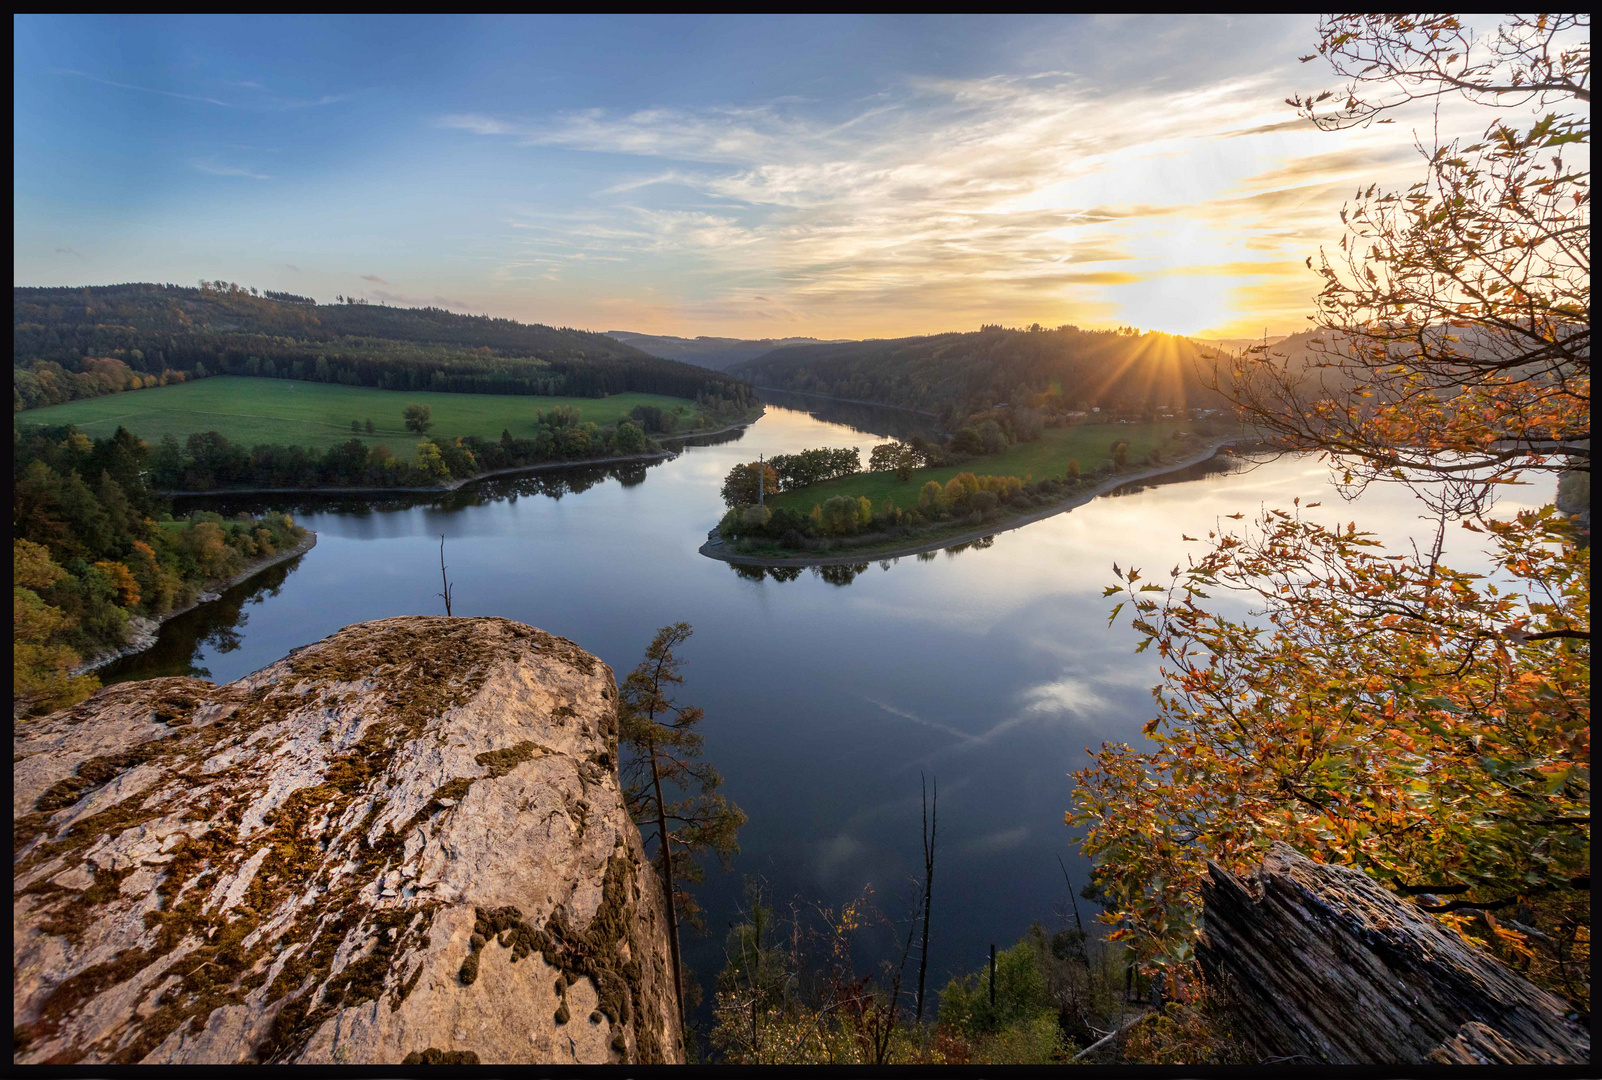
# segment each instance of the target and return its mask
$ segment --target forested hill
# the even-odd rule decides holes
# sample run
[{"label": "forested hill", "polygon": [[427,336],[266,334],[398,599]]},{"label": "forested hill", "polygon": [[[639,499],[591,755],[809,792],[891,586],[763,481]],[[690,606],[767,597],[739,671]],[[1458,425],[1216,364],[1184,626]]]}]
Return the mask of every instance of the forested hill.
[{"label": "forested hill", "polygon": [[1187,339],[1159,333],[1133,334],[1122,331],[1088,331],[1073,327],[1019,330],[988,326],[977,332],[782,348],[729,369],[758,385],[879,402],[961,416],[1005,402],[1016,404],[1046,392],[1058,398],[1062,407],[1148,413],[1156,408],[1221,407],[1221,398],[1207,389],[1203,379],[1212,373],[1212,352]]},{"label": "forested hill", "polygon": [[627,331],[607,331],[609,337],[652,354],[679,360],[716,370],[726,370],[736,364],[753,359],[775,349],[789,346],[846,343],[845,339],[822,340],[808,337],[796,337],[776,339],[743,339],[700,336],[693,338],[641,334]]},{"label": "forested hill", "polygon": [[739,402],[752,398],[751,389],[736,379],[678,361],[659,358],[601,334],[425,308],[403,308],[361,303],[322,304],[285,293],[260,294],[221,281],[199,288],[156,284],[14,289],[14,408],[21,409],[164,382],[221,373],[299,379],[401,390],[589,396],[632,391]]}]

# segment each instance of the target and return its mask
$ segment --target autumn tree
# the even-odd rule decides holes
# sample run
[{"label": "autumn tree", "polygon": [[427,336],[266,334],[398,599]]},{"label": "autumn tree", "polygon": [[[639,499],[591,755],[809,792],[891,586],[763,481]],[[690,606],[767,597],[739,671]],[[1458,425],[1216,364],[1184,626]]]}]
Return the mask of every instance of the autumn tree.
[{"label": "autumn tree", "polygon": [[678,704],[671,695],[675,686],[683,682],[682,661],[674,653],[693,633],[688,623],[680,622],[659,629],[644,657],[619,690],[619,739],[630,755],[619,771],[626,804],[650,851],[654,848],[665,895],[675,994],[682,1024],[685,1011],[684,977],[679,938],[680,921],[696,922],[698,909],[684,885],[702,880],[704,872],[697,859],[711,854],[726,867],[738,849],[736,837],[746,815],[718,792],[722,779],[713,767],[700,759],[705,744],[696,727],[705,715],[700,708]]},{"label": "autumn tree", "polygon": [[760,472],[762,491],[766,494],[776,494],[779,490],[779,475],[772,465],[754,461],[734,466],[727,475],[721,490],[721,495],[727,506],[734,507],[758,503],[758,477]]},{"label": "autumn tree", "polygon": [[403,411],[403,417],[406,429],[421,434],[426,432],[432,425],[430,405],[413,403],[407,405]]},{"label": "autumn tree", "polygon": [[[1402,194],[1368,189],[1347,212],[1339,255],[1321,255],[1317,322],[1326,350],[1307,365],[1255,351],[1236,361],[1223,384],[1249,419],[1289,449],[1324,453],[1340,483],[1405,482],[1422,495],[1439,517],[1435,540],[1418,551],[1390,552],[1354,522],[1328,528],[1303,515],[1309,507],[1266,510],[1245,530],[1211,532],[1162,585],[1117,567],[1119,593],[1145,649],[1155,643],[1163,668],[1145,749],[1105,744],[1079,779],[1070,821],[1082,828],[1110,920],[1143,960],[1180,973],[1192,955],[1200,878],[1209,859],[1242,873],[1279,839],[1319,859],[1358,867],[1589,1011],[1589,548],[1554,508],[1493,517],[1494,493],[1523,474],[1589,470],[1589,175],[1564,154],[1588,152],[1588,19],[1568,16],[1509,17],[1493,34],[1477,36],[1453,16],[1334,16],[1322,22],[1319,52],[1352,82],[1343,92],[1299,97],[1292,103],[1325,129],[1390,120],[1386,113],[1409,101],[1456,96],[1498,111],[1480,142],[1426,149],[1426,179]],[[1462,573],[1444,561],[1448,534],[1488,546],[1491,574]],[[1221,613],[1212,603],[1222,589],[1256,605],[1245,617]]]}]

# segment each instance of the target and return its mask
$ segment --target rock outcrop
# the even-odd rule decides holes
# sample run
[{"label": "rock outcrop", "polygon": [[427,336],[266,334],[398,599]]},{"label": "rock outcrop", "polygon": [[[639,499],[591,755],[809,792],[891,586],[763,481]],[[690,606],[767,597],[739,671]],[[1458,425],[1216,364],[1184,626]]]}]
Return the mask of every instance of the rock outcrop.
[{"label": "rock outcrop", "polygon": [[1284,844],[1274,844],[1254,877],[1243,881],[1213,863],[1203,884],[1204,919],[1197,955],[1207,979],[1224,990],[1243,1019],[1240,1030],[1265,1060],[1311,1063],[1389,1065],[1433,1063],[1584,1064],[1590,1060],[1590,1036],[1566,1002],[1537,987],[1484,951],[1470,946],[1429,915],[1391,893],[1358,869],[1314,862]]},{"label": "rock outcrop", "polygon": [[354,625],[230,685],[173,677],[108,687],[72,709],[18,726],[14,762],[14,1018],[17,1062],[156,1063],[677,1062],[682,1058],[661,891],[622,802],[617,775],[616,687],[611,669],[572,643],[510,620],[414,617]]}]

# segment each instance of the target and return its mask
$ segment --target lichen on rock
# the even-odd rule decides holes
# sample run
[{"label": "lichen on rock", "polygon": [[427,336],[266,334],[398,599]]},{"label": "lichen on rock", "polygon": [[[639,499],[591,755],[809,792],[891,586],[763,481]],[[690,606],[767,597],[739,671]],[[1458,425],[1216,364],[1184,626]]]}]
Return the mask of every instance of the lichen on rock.
[{"label": "lichen on rock", "polygon": [[510,620],[413,617],[354,625],[230,685],[168,678],[109,687],[71,709],[18,726],[14,751],[14,1016],[17,1063],[444,1062],[675,1062],[681,1057],[660,889],[621,801],[616,774],[616,689],[610,669],[572,643]]}]

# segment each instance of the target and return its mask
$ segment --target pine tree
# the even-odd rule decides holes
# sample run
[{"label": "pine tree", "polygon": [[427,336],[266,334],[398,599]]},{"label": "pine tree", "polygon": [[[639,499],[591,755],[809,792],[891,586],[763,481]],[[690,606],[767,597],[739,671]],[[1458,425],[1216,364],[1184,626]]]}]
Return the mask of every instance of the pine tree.
[{"label": "pine tree", "polygon": [[714,768],[700,759],[704,738],[694,730],[705,714],[701,708],[676,703],[670,695],[674,684],[682,683],[682,661],[672,652],[694,633],[688,623],[680,622],[659,629],[639,666],[628,676],[619,692],[619,737],[631,758],[619,769],[626,803],[649,848],[654,844],[665,893],[675,992],[682,1026],[685,1002],[679,940],[680,917],[695,924],[698,910],[682,884],[702,880],[704,873],[696,858],[707,853],[715,854],[725,869],[738,848],[735,837],[746,815],[717,792],[722,779]]}]

